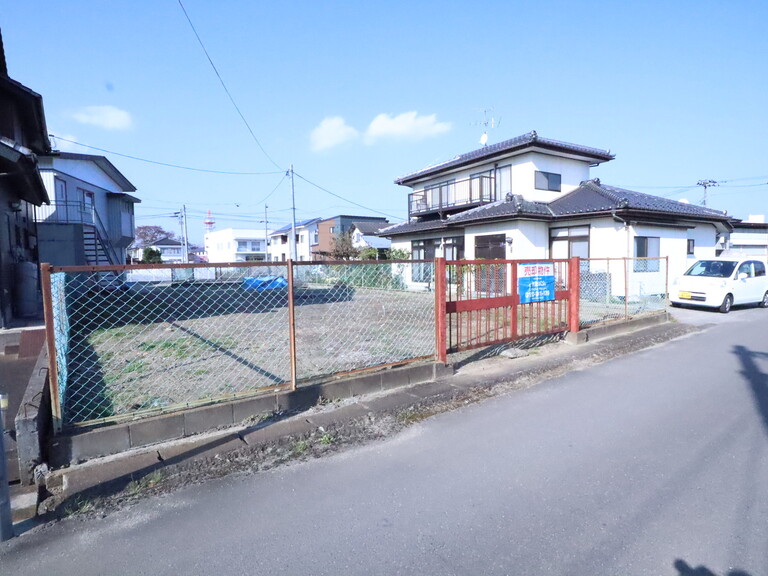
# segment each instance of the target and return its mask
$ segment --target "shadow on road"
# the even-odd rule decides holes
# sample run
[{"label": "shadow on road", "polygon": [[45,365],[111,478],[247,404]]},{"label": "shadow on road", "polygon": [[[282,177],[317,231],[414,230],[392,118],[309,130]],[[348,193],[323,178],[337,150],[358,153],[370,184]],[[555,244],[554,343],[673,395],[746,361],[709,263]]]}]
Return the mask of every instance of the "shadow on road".
[{"label": "shadow on road", "polygon": [[[716,573],[712,571],[705,566],[701,565],[694,567],[690,566],[688,563],[681,559],[677,559],[674,563],[674,566],[677,571],[679,576],[720,576]],[[722,575],[723,576],[750,576],[750,573],[738,569],[730,570]]]},{"label": "shadow on road", "polygon": [[768,434],[768,375],[760,369],[757,363],[757,359],[768,359],[768,353],[753,351],[744,346],[738,345],[733,347],[733,351],[738,357],[742,367],[741,374],[746,380],[752,393],[754,401],[762,421],[766,434]]}]

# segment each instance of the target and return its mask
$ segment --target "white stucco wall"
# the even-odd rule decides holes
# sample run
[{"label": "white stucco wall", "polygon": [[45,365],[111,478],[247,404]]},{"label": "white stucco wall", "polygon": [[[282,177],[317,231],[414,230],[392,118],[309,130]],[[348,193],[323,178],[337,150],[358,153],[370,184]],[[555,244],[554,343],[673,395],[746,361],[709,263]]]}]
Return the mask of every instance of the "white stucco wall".
[{"label": "white stucco wall", "polygon": [[[590,168],[588,162],[539,152],[528,152],[519,155],[480,164],[447,173],[418,184],[413,189],[414,193],[428,187],[453,179],[457,181],[469,179],[471,175],[479,173],[490,173],[497,167],[511,166],[511,179],[512,193],[522,195],[526,200],[541,201],[550,201],[578,187],[581,182],[590,178]],[[561,192],[553,192],[535,189],[535,171],[540,171],[556,173],[561,175]]]}]

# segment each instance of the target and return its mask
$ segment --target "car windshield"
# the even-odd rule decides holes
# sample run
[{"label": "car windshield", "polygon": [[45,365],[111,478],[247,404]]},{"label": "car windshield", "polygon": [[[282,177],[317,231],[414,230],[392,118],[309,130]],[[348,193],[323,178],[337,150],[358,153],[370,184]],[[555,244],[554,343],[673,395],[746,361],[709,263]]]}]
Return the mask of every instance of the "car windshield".
[{"label": "car windshield", "polygon": [[697,261],[685,274],[687,276],[697,276],[723,278],[727,278],[731,276],[738,262],[734,261],[710,260]]}]

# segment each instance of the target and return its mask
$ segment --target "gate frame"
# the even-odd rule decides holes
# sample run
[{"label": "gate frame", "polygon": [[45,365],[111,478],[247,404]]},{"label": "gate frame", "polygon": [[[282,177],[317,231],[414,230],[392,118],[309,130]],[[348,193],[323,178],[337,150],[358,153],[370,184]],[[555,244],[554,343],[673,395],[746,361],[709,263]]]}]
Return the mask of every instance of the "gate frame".
[{"label": "gate frame", "polygon": [[[517,264],[562,260],[556,259],[494,260],[465,260],[466,264],[487,263],[511,264],[512,295],[490,298],[479,298],[462,301],[468,304],[458,311],[455,306],[448,306],[448,287],[446,279],[447,263],[445,257],[436,257],[435,262],[436,334],[436,358],[438,362],[446,364],[448,351],[447,332],[447,324],[448,314],[463,311],[488,310],[506,306],[511,306],[511,324],[513,337],[505,341],[512,342],[518,339],[517,335],[518,321],[517,308],[520,299],[517,289],[518,280],[517,275]],[[580,257],[568,258],[567,289],[562,291],[556,290],[556,300],[568,299],[568,332],[579,332],[580,264]],[[564,291],[568,295],[564,298],[557,298],[558,292],[561,296]]]}]

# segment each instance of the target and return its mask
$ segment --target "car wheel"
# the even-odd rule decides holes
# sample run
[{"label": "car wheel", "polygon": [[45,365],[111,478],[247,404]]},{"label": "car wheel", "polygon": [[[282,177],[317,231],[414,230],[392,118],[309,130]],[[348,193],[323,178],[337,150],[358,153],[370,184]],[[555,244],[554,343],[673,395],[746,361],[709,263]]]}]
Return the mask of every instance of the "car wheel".
[{"label": "car wheel", "polygon": [[763,308],[768,308],[768,291],[766,291],[761,302],[760,302],[759,306]]},{"label": "car wheel", "polygon": [[723,302],[719,308],[719,312],[726,314],[730,311],[733,304],[733,297],[731,294],[727,294],[724,299]]}]

